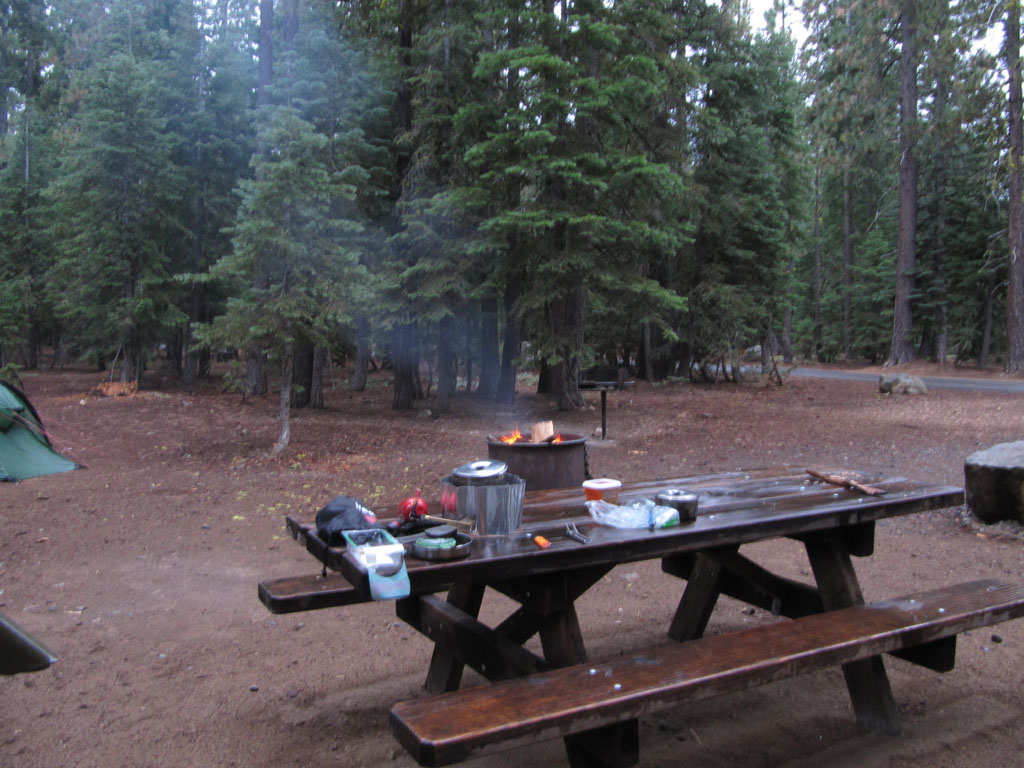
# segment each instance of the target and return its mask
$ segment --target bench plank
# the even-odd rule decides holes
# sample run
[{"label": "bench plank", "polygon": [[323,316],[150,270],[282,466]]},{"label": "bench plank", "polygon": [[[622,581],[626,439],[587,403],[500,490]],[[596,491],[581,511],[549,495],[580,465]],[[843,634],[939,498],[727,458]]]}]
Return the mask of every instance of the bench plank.
[{"label": "bench plank", "polygon": [[572,666],[493,684],[397,703],[391,710],[391,731],[422,766],[444,765],[534,742],[585,731],[653,713],[687,701],[740,690],[822,668],[850,662],[930,642],[1024,615],[1024,586],[984,580],[893,600],[876,602],[668,646],[610,662]]},{"label": "bench plank", "polygon": [[315,575],[282,578],[260,582],[258,588],[259,598],[271,613],[280,614],[334,607],[361,603],[369,601],[343,577],[337,574],[330,573],[325,576]]}]

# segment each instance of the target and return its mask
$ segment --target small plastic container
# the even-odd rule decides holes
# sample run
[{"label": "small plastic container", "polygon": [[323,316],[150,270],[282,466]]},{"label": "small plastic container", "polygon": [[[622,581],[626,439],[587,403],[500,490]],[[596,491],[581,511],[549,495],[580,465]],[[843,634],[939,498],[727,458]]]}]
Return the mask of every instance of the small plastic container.
[{"label": "small plastic container", "polygon": [[683,489],[668,489],[657,494],[655,500],[657,505],[670,507],[677,510],[682,523],[693,522],[697,516],[699,498],[697,493]]},{"label": "small plastic container", "polygon": [[618,480],[607,478],[598,478],[585,481],[582,483],[584,489],[586,500],[591,501],[602,500],[611,504],[616,504],[622,483]]}]

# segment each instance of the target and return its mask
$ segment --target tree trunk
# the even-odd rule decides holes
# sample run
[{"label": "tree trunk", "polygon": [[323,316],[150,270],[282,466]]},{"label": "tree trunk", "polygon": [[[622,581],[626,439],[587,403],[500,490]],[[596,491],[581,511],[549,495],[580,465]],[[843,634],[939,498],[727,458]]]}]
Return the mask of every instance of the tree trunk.
[{"label": "tree trunk", "polygon": [[641,352],[643,359],[643,363],[644,379],[649,382],[655,381],[655,373],[652,349],[652,330],[650,321],[644,321],[642,325]]},{"label": "tree trunk", "polygon": [[[193,339],[193,328],[201,321],[202,301],[201,288],[194,279],[189,286],[189,311],[182,338],[181,356],[176,355],[175,359],[181,373],[183,386],[190,391],[197,386],[200,375],[200,360],[198,350],[192,349]],[[194,273],[199,275],[204,269],[205,227],[206,211],[202,185],[195,193],[192,203],[192,215],[191,266]],[[207,45],[204,37],[200,42],[197,71],[198,75],[195,87],[195,108],[197,113],[201,114],[205,112]],[[193,163],[196,168],[202,168],[204,158],[203,149],[209,137],[204,134],[197,138],[192,149]]]},{"label": "tree trunk", "polygon": [[283,4],[282,19],[282,38],[284,42],[289,48],[293,45],[294,39],[298,32],[299,28],[299,5],[298,0],[286,0]]},{"label": "tree trunk", "polygon": [[497,313],[498,309],[496,296],[490,295],[481,301],[480,344],[480,367],[479,382],[476,391],[478,395],[492,400],[496,395],[500,372]]},{"label": "tree trunk", "polygon": [[[951,144],[944,136],[943,126],[948,121],[947,112],[950,84],[953,79],[951,62],[943,58],[939,72],[935,79],[933,121],[938,127],[938,147],[934,154],[932,196],[934,211],[932,215],[931,262],[934,285],[931,293],[938,299],[934,312],[934,342],[933,357],[941,366],[947,362],[948,324],[949,305],[945,237],[947,230],[947,211],[946,200],[950,183],[947,160],[947,149]],[[949,0],[942,0],[938,7],[943,17],[948,17]],[[938,47],[942,45],[944,37],[948,37],[949,31],[944,26],[937,39]]]},{"label": "tree trunk", "polygon": [[[64,336],[59,335],[54,350],[53,359],[51,365],[51,370],[55,368],[62,370],[67,363],[68,353],[67,346],[64,342]],[[0,363],[1,365],[6,363]]]},{"label": "tree trunk", "polygon": [[293,369],[292,373],[291,402],[291,408],[304,408],[309,406],[313,375],[313,364],[314,350],[312,344],[301,336],[293,342],[292,351]]},{"label": "tree trunk", "polygon": [[553,374],[556,401],[558,410],[563,411],[579,410],[585,406],[585,401],[578,387],[580,365],[579,358],[573,358],[569,360],[562,360],[554,367]]},{"label": "tree trunk", "polygon": [[370,342],[369,323],[365,315],[359,315],[356,319],[356,351],[354,369],[350,388],[355,391],[362,392],[366,388],[371,349]]},{"label": "tree trunk", "polygon": [[577,286],[570,291],[561,304],[549,310],[549,323],[553,337],[563,339],[562,346],[559,351],[561,359],[554,367],[553,374],[554,392],[558,409],[562,411],[575,410],[585,406],[585,401],[578,387],[583,344],[587,290],[582,286]]},{"label": "tree trunk", "polygon": [[813,331],[814,359],[821,363],[823,351],[823,333],[821,315],[821,275],[822,265],[821,230],[820,167],[816,164],[814,179],[814,204],[813,237],[814,241],[813,250]]},{"label": "tree trunk", "polygon": [[935,350],[935,360],[941,365],[945,365],[947,361],[948,349],[948,306],[945,301],[940,305],[939,312],[939,326],[936,339]]},{"label": "tree trunk", "polygon": [[27,370],[37,370],[39,367],[39,362],[41,342],[39,329],[35,324],[31,324],[28,330],[28,339],[25,346],[24,365]]},{"label": "tree trunk", "polygon": [[[7,77],[7,63],[4,58],[4,54],[7,50],[8,45],[7,41],[8,33],[7,25],[3,23],[0,27],[0,140],[5,139],[9,130],[8,119],[8,100],[11,86]],[[1,359],[0,364],[6,364]]]},{"label": "tree trunk", "polygon": [[913,321],[911,298],[914,288],[918,202],[917,191],[917,165],[916,154],[918,89],[917,81],[916,20],[916,0],[904,0],[901,17],[901,53],[900,66],[901,88],[900,125],[900,156],[898,190],[898,232],[896,281],[891,352],[885,365],[897,365],[915,360],[915,349],[912,341]]},{"label": "tree trunk", "polygon": [[1020,54],[1020,0],[1009,0],[1005,25],[1005,48],[1009,82],[1010,188],[1008,223],[1009,257],[1006,320],[1007,351],[1005,368],[1007,372],[1019,372],[1024,370],[1024,198],[1024,170],[1021,166],[1024,149],[1024,126],[1022,122],[1022,78]]},{"label": "tree trunk", "polygon": [[793,286],[793,277],[795,270],[794,258],[791,250],[788,267],[787,290],[788,298],[783,316],[782,337],[780,341],[780,351],[784,363],[789,364],[793,362],[792,334],[794,293]]},{"label": "tree trunk", "polygon": [[[398,51],[399,78],[396,106],[396,116],[399,130],[408,132],[412,128],[413,114],[412,92],[409,80],[413,73],[411,52],[413,39],[412,32],[410,0],[399,0]],[[410,159],[407,152],[400,152],[398,159],[398,176],[400,183],[404,183]]]},{"label": "tree trunk", "polygon": [[428,378],[426,390],[424,388],[421,373],[421,364],[422,360],[420,347],[419,330],[415,322],[412,326],[410,338],[411,345],[409,354],[410,360],[410,367],[414,390],[414,395],[416,399],[425,399],[432,383],[432,372],[428,372]]},{"label": "tree trunk", "polygon": [[273,0],[260,0],[260,22],[258,52],[257,89],[257,107],[271,104],[270,98],[269,87],[272,83],[273,59]]},{"label": "tree trunk", "polygon": [[464,338],[465,346],[465,378],[464,391],[467,393],[471,392],[473,387],[473,342],[474,338],[477,334],[477,324],[471,320],[466,322]]},{"label": "tree trunk", "polygon": [[248,348],[247,359],[246,389],[249,394],[258,395],[266,394],[268,389],[266,369],[266,351],[261,347],[255,345]]},{"label": "tree trunk", "polygon": [[284,349],[284,358],[282,367],[278,422],[279,430],[278,438],[272,449],[273,455],[278,455],[288,448],[290,440],[290,411],[293,365],[293,351],[291,343],[286,343]]},{"label": "tree trunk", "polygon": [[850,173],[851,149],[848,145],[846,152],[846,166],[843,173],[843,243],[844,255],[843,278],[843,342],[844,356],[846,360],[852,360],[853,356],[852,345],[852,303],[853,281],[852,273],[854,257],[852,235],[852,195]]},{"label": "tree trunk", "polygon": [[977,363],[979,369],[983,371],[987,369],[990,357],[992,328],[993,324],[994,304],[994,297],[995,287],[991,284],[995,279],[990,277],[990,284],[987,293],[984,311],[982,336]]},{"label": "tree trunk", "polygon": [[553,372],[552,367],[546,359],[541,359],[539,368],[536,394],[544,395],[554,394]]},{"label": "tree trunk", "polygon": [[439,413],[450,413],[450,398],[455,389],[456,379],[456,358],[454,350],[454,320],[449,316],[442,319],[439,325],[437,347],[437,381],[436,408]]},{"label": "tree trunk", "polygon": [[[181,344],[184,360],[180,367],[183,387],[187,390],[192,390],[197,386],[199,378],[199,356],[198,351],[191,348],[193,341],[192,329],[193,323],[191,316],[196,307],[195,296],[190,298],[190,318],[187,322],[182,332],[182,340]],[[197,291],[194,285],[189,291],[193,293]]]},{"label": "tree trunk", "polygon": [[518,301],[520,293],[518,282],[513,277],[506,285],[504,300],[505,321],[504,326],[504,336],[501,354],[501,365],[496,395],[496,401],[509,404],[515,399],[517,372],[516,361],[520,353],[522,343],[520,331],[520,322],[516,305]]},{"label": "tree trunk", "polygon": [[[270,87],[272,83],[273,39],[273,0],[260,0],[260,24],[258,50],[257,89],[257,107],[270,105]],[[258,345],[251,345],[247,351],[247,371],[246,378],[247,392],[251,394],[267,394],[267,377],[265,369],[266,350]],[[266,277],[258,274],[253,280],[255,289],[265,288]]]},{"label": "tree trunk", "polygon": [[317,345],[314,349],[312,363],[312,373],[310,385],[309,407],[315,409],[323,409],[325,405],[325,386],[324,382],[328,359],[328,349],[322,345]]},{"label": "tree trunk", "polygon": [[[393,389],[392,408],[396,410],[412,410],[417,393],[418,385],[413,337],[414,330],[411,323],[398,323],[393,326],[392,333]],[[399,0],[397,33],[398,89],[396,104],[396,118],[399,131],[406,132],[411,131],[413,118],[413,101],[410,80],[413,74],[411,49],[413,45],[412,22],[412,0]],[[399,197],[403,195],[411,159],[408,151],[402,150],[397,155],[397,177],[399,185]],[[398,205],[394,211],[397,218]]]},{"label": "tree trunk", "polygon": [[[194,281],[189,285],[189,314],[182,333],[182,349],[184,360],[183,365],[176,355],[182,376],[182,385],[189,390],[194,389],[198,384],[201,371],[201,352],[193,347],[194,338],[193,329],[201,320],[201,289],[198,283]],[[197,272],[202,269],[203,250],[202,239],[203,241],[202,202],[196,201],[193,224],[193,267]]]},{"label": "tree trunk", "polygon": [[122,369],[122,381],[140,384],[145,370],[145,352],[141,343],[137,341],[133,341],[125,344],[124,357],[124,363]]},{"label": "tree trunk", "polygon": [[412,341],[413,327],[409,324],[396,324],[392,331],[393,392],[392,406],[393,410],[412,410],[416,392],[413,365],[413,345]]}]

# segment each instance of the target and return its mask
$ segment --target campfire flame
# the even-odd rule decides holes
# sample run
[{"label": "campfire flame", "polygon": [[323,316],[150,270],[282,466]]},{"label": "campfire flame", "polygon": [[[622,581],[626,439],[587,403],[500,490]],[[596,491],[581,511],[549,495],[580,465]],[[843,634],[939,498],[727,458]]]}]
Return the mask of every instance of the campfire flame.
[{"label": "campfire flame", "polygon": [[557,434],[552,440],[551,442],[554,444],[558,444],[562,442],[563,440],[561,435]]},{"label": "campfire flame", "polygon": [[512,433],[500,436],[500,440],[504,443],[509,444],[513,444],[522,439],[523,437],[519,429],[516,427]]}]

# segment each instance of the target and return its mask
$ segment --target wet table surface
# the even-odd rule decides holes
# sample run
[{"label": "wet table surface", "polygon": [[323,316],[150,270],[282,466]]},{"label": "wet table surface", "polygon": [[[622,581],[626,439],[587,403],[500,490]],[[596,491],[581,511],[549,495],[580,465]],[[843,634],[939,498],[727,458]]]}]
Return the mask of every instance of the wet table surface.
[{"label": "wet table surface", "polygon": [[[662,490],[681,488],[697,492],[699,499],[697,520],[668,529],[617,529],[597,524],[587,512],[581,488],[527,491],[521,525],[513,535],[475,536],[468,557],[450,561],[426,561],[410,556],[406,559],[412,594],[440,591],[458,580],[486,582],[568,570],[581,567],[654,559],[691,551],[855,526],[886,518],[963,504],[963,489],[880,474],[825,468],[825,474],[844,476],[886,491],[873,497],[857,490],[829,484],[810,476],[804,468],[778,467],[742,472],[730,472],[623,484],[617,503],[626,504],[638,498],[652,498]],[[327,546],[317,537],[313,523],[289,515],[288,528],[326,568],[340,572],[354,587],[369,595],[367,574],[343,547]],[[583,545],[567,536],[565,525],[571,521],[592,543]],[[539,534],[552,543],[548,549],[540,549],[532,539]],[[441,516],[439,503],[431,500],[429,514]]]}]

